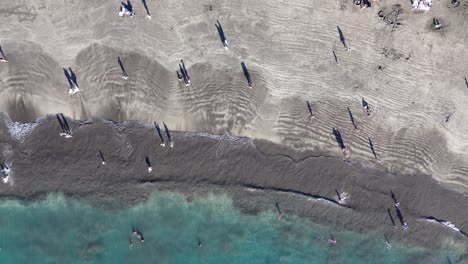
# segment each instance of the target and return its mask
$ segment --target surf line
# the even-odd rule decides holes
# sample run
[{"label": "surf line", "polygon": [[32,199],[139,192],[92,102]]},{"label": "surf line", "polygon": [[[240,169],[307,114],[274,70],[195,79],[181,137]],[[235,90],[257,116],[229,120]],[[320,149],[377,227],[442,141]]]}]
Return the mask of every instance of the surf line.
[{"label": "surf line", "polygon": [[423,219],[429,222],[442,224],[458,232],[464,236],[468,238],[468,234],[461,230],[453,224],[451,222],[440,219],[438,219],[432,216],[427,216],[429,217],[424,217]]},{"label": "surf line", "polygon": [[307,198],[311,198],[311,199],[324,201],[343,207],[353,209],[353,208],[347,205],[343,204],[340,203],[340,202],[333,199],[322,196],[294,190],[288,189],[279,188],[271,187],[263,187],[247,184],[242,185],[244,188],[262,191],[271,191],[279,193],[285,193],[298,195],[303,196]]}]

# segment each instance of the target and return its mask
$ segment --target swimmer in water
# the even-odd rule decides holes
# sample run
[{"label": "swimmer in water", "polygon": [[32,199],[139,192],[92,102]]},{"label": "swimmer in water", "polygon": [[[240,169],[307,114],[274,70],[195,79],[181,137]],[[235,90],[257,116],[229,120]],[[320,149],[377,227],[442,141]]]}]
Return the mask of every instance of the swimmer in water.
[{"label": "swimmer in water", "polygon": [[331,233],[330,238],[329,240],[328,240],[331,245],[336,245],[337,241],[336,240]]},{"label": "swimmer in water", "polygon": [[198,246],[199,248],[203,246],[203,244],[200,239],[197,239],[198,243]]},{"label": "swimmer in water", "polygon": [[134,236],[140,240],[140,242],[144,243],[144,239],[142,233],[140,231],[136,230],[134,230],[132,234],[134,235],[132,236]]},{"label": "swimmer in water", "polygon": [[392,247],[386,235],[384,233],[385,240],[388,248],[391,248]]},{"label": "swimmer in water", "polygon": [[133,244],[133,239],[131,237],[127,238],[129,239],[129,247],[132,248]]}]

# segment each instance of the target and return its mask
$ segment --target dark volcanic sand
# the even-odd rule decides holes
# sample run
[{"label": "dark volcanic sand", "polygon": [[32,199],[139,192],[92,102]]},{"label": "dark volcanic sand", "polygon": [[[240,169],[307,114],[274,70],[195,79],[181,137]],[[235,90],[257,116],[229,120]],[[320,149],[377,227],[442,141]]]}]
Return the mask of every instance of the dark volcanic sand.
[{"label": "dark volcanic sand", "polygon": [[[450,222],[468,234],[468,197],[444,187],[426,175],[393,175],[369,168],[353,161],[309,151],[297,150],[259,140],[197,133],[171,132],[175,142],[175,148],[162,148],[153,127],[134,122],[115,123],[97,118],[86,122],[69,122],[74,132],[72,139],[59,138],[60,127],[54,115],[40,120],[35,128],[21,140],[14,139],[9,133],[8,118],[2,117],[0,123],[0,163],[6,161],[11,164],[13,184],[0,184],[0,195],[28,199],[36,198],[48,192],[63,192],[67,195],[105,200],[111,198],[133,203],[144,200],[154,190],[178,191],[188,195],[202,195],[208,192],[227,192],[233,197],[237,206],[250,213],[265,209],[276,210],[275,201],[279,202],[280,209],[286,214],[290,213],[308,217],[315,221],[333,225],[337,227],[365,232],[370,229],[380,229],[394,238],[436,248],[441,240],[449,238],[466,245],[468,239],[462,234],[440,224],[430,223],[422,219],[430,216]],[[396,194],[404,219],[409,225],[408,231],[401,228],[390,193],[391,189]],[[350,197],[344,205],[339,205],[335,190],[348,193]],[[389,207],[398,229],[393,228],[387,213]],[[148,173],[145,161],[146,155],[152,164],[153,172]],[[102,151],[107,164],[102,166],[98,150]],[[322,197],[330,201],[316,199]]]}]

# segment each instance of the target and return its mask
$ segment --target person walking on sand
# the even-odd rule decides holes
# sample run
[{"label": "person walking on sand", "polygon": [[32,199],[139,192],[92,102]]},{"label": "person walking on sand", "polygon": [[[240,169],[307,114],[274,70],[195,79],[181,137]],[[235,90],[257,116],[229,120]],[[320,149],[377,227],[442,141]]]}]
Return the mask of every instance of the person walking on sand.
[{"label": "person walking on sand", "polygon": [[371,110],[368,102],[363,98],[362,99],[362,105],[364,109],[365,109],[368,116],[371,114]]},{"label": "person walking on sand", "polygon": [[166,124],[163,121],[163,126],[164,126],[167,137],[168,137],[169,143],[170,148],[173,148],[174,144],[174,143],[169,130]]},{"label": "person walking on sand", "polygon": [[120,58],[120,56],[118,56],[118,63],[121,69],[122,73],[122,77],[124,80],[128,80],[129,77],[126,71],[122,61]]},{"label": "person walking on sand", "polygon": [[215,25],[217,29],[225,50],[228,50],[228,45],[229,45],[224,33],[221,23],[220,23],[218,19],[217,22]]}]

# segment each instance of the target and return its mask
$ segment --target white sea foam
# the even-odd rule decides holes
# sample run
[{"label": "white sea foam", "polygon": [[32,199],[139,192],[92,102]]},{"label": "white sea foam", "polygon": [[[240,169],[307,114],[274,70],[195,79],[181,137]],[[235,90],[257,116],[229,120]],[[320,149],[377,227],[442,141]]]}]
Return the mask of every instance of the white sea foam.
[{"label": "white sea foam", "polygon": [[434,219],[425,219],[429,222],[442,224],[458,232],[460,232],[460,229],[455,226],[455,225],[448,221],[438,221]]},{"label": "white sea foam", "polygon": [[26,123],[14,122],[10,121],[12,122],[7,122],[6,124],[9,130],[10,135],[15,139],[21,142],[23,142],[25,138],[37,125],[37,123]]},{"label": "white sea foam", "polygon": [[455,225],[448,221],[446,221],[441,224],[443,224],[454,230],[458,232],[460,232],[460,228],[459,230]]}]

